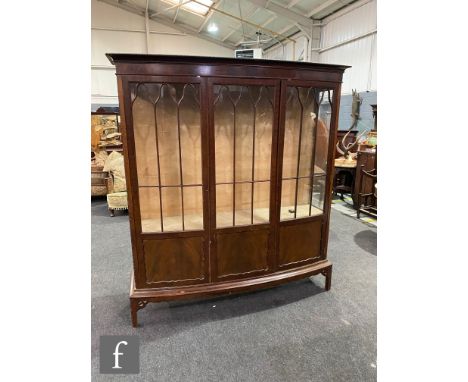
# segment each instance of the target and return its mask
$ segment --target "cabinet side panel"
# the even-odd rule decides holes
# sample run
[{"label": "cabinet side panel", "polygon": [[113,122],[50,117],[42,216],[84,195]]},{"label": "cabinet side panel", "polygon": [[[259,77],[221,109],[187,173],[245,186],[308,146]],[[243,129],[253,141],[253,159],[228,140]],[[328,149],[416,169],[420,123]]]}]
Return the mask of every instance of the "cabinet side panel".
[{"label": "cabinet side panel", "polygon": [[129,220],[131,237],[133,263],[135,283],[138,288],[144,285],[144,279],[141,275],[144,265],[138,255],[141,245],[138,235],[140,231],[139,220],[140,215],[138,206],[139,206],[138,196],[135,192],[137,189],[137,183],[135,165],[134,139],[132,127],[133,121],[131,113],[130,100],[130,96],[128,92],[128,83],[125,77],[117,76],[119,103],[119,107],[121,119],[121,123],[120,127],[122,135],[127,191]]},{"label": "cabinet side panel", "polygon": [[279,232],[279,266],[281,267],[314,259],[320,260],[320,252],[321,234],[322,222],[321,219],[312,222],[281,226]]}]

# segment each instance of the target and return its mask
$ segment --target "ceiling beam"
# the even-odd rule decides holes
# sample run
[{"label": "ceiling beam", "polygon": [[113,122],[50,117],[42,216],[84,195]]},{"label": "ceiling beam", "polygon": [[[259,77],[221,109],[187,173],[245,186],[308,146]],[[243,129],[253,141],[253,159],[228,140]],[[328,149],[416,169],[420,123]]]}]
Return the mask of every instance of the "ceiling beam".
[{"label": "ceiling beam", "polygon": [[[264,49],[265,51],[269,49],[278,43],[283,44],[285,42],[284,38],[281,42],[280,40],[276,38],[275,40],[278,42],[274,43],[273,43],[269,46],[268,46]],[[291,25],[282,29],[280,32],[282,34],[286,32],[294,26],[292,26]]]},{"label": "ceiling beam", "polygon": [[[237,20],[253,27],[257,29],[261,29],[270,34],[273,36],[279,36],[281,35],[270,29],[261,26],[252,22],[246,20],[234,15],[219,9],[213,8],[211,8],[217,12],[226,16]],[[282,37],[291,41],[295,43],[295,40],[292,39],[287,36],[280,36]],[[204,5],[199,1],[195,0],[192,0],[193,2]]]},{"label": "ceiling beam", "polygon": [[[191,2],[193,0],[187,0],[183,2],[173,5],[167,8],[161,10],[150,15],[150,17],[157,16],[161,14],[165,13],[173,9],[177,9],[177,10],[184,5]],[[125,2],[125,0],[119,1],[119,3],[121,2]],[[99,1],[101,0],[97,0]]]},{"label": "ceiling beam", "polygon": [[[270,18],[260,25],[260,27],[266,27],[266,26],[277,18],[277,14],[273,14]],[[261,9],[264,9],[260,7],[256,7],[255,11],[248,16],[251,18]],[[239,30],[236,30],[231,32],[222,40],[224,41],[229,37],[235,32]],[[239,43],[243,41],[243,39],[241,39],[235,44],[236,46],[240,44]]]},{"label": "ceiling beam", "polygon": [[224,0],[219,0],[218,2],[213,4],[210,8],[209,12],[206,16],[200,27],[198,29],[198,33],[200,33],[204,28],[211,18],[215,13],[215,11],[211,8],[217,9],[221,4]]},{"label": "ceiling beam", "polygon": [[[230,49],[235,49],[235,46],[212,37],[203,33],[199,33],[196,29],[189,26],[178,23],[172,23],[173,20],[158,16],[154,16],[154,10],[148,9],[148,12],[150,16],[149,19],[166,26],[172,28],[189,35],[200,38],[223,47]],[[97,0],[99,1],[116,7],[122,9],[140,16],[145,17],[145,8],[139,7],[126,1],[122,0]]]},{"label": "ceiling beam", "polygon": [[176,11],[175,15],[173,19],[173,23],[175,23],[179,13],[181,4],[182,2],[182,0],[179,0],[179,6],[176,10]]},{"label": "ceiling beam", "polygon": [[336,3],[340,2],[340,0],[328,0],[315,8],[308,13],[307,15],[308,17],[312,17],[314,15],[319,13],[325,9],[335,4]]},{"label": "ceiling beam", "polygon": [[[274,15],[272,16],[267,20],[263,23],[259,25],[262,27],[265,27],[267,25],[271,22],[275,20],[277,17],[278,16]],[[243,38],[236,43],[234,44],[237,46],[245,40]]]},{"label": "ceiling beam", "polygon": [[230,36],[236,32],[237,32],[237,29],[234,29],[232,30],[224,37],[222,39],[223,42],[227,40]]},{"label": "ceiling beam", "polygon": [[298,23],[306,27],[312,27],[313,20],[307,17],[289,9],[272,1],[266,0],[247,0],[250,2],[258,6],[268,10],[276,14],[281,17],[285,18],[296,23]]},{"label": "ceiling beam", "polygon": [[287,6],[288,9],[291,8],[301,1],[303,0],[292,0]]}]

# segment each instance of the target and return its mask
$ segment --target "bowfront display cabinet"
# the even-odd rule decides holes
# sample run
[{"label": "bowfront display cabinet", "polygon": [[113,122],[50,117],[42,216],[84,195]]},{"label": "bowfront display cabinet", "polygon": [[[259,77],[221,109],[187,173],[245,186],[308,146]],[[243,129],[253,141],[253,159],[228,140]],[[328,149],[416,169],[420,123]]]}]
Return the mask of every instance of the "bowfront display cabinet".
[{"label": "bowfront display cabinet", "polygon": [[180,56],[108,54],[108,58],[116,67],[123,139],[134,269],[130,295],[133,326],[137,326],[137,311],[150,302],[244,291],[271,286],[321,273],[326,277],[325,289],[330,290],[332,265],[327,258],[327,247],[335,146],[341,81],[345,66],[278,61]]}]

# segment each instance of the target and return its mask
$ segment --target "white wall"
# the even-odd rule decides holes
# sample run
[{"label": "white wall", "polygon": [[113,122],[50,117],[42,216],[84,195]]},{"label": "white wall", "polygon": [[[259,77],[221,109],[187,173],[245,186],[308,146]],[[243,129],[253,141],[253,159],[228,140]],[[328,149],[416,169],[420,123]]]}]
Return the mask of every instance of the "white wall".
[{"label": "white wall", "polygon": [[377,0],[362,0],[355,3],[334,15],[324,19],[320,41],[319,62],[350,65],[353,67],[346,70],[343,79],[342,94],[350,94],[354,88],[360,91],[377,91],[377,77],[376,73],[377,65],[376,59],[377,55],[377,14],[376,10]]},{"label": "white wall", "polygon": [[[266,51],[264,53],[263,57],[267,59],[284,60],[293,60],[298,61],[301,57],[301,61],[318,62],[318,52],[312,51],[311,48],[318,47],[320,39],[320,27],[314,27],[312,35],[312,41],[308,42],[308,38],[303,33],[299,33],[292,37],[296,42],[295,47],[293,42],[289,41],[284,43],[284,51],[282,45],[278,44]],[[294,47],[295,49],[295,56],[293,53]],[[306,54],[309,49],[309,55]]]},{"label": "white wall", "polygon": [[[115,70],[106,57],[104,53],[146,53],[145,19],[139,16],[96,0],[92,0],[91,67],[92,90],[91,103],[98,104],[118,104]],[[149,54],[169,54],[234,57],[233,50],[218,45],[202,39],[184,34],[176,30],[162,25],[150,20],[149,29],[154,33],[150,33],[149,44]],[[129,30],[140,31],[131,33]],[[117,29],[126,31],[115,31]]]},{"label": "white wall", "polygon": [[[377,23],[376,0],[361,0],[322,20],[322,27],[314,29],[310,55],[308,61],[325,63],[349,65],[353,67],[346,70],[343,79],[342,94],[351,94],[353,88],[360,92],[377,90],[377,64],[376,60],[377,54]],[[285,46],[284,53],[281,45],[277,45],[264,53],[264,58],[275,59],[293,60],[293,44],[289,41]],[[297,60],[304,48],[305,36],[301,33],[292,37],[297,40],[295,60]]]}]

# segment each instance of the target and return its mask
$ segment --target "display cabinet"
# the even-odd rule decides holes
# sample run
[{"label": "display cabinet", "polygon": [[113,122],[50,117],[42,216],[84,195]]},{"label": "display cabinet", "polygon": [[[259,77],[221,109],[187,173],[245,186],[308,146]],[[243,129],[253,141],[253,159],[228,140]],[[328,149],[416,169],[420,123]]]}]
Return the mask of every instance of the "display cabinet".
[{"label": "display cabinet", "polygon": [[130,293],[132,324],[137,326],[137,311],[150,302],[252,290],[318,274],[326,275],[325,289],[330,289],[332,265],[327,258],[327,248],[335,147],[341,80],[346,66],[277,61],[202,57],[122,54],[107,54],[110,61],[116,66],[126,171],[134,270]]}]

